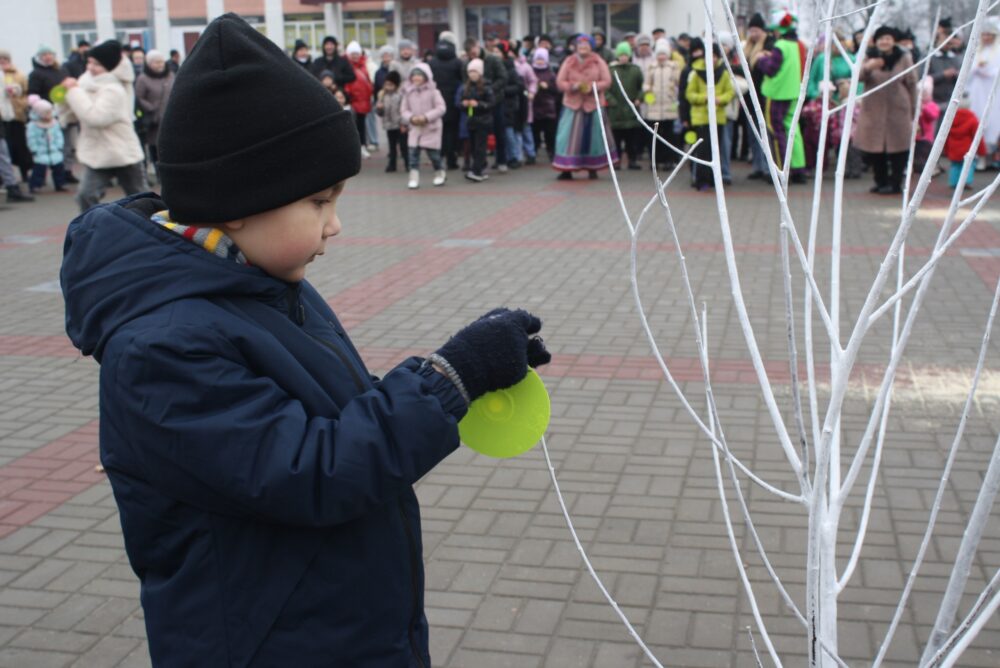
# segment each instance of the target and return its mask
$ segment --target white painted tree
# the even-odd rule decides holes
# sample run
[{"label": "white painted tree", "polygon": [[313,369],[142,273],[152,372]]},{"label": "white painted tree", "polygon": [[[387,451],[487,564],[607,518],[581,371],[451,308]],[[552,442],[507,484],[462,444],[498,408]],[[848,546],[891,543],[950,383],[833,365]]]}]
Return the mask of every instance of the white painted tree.
[{"label": "white painted tree", "polygon": [[[765,149],[779,209],[780,249],[791,387],[792,425],[787,425],[765,368],[744,298],[723,187],[712,67],[706,68],[712,160],[703,161],[655,136],[655,128],[643,125],[653,135],[653,165],[657,151],[670,150],[682,156],[681,162],[664,181],[654,170],[654,194],[633,222],[612,168],[611,175],[631,241],[631,291],[644,332],[664,376],[691,419],[710,443],[725,527],[760,640],[776,666],[783,665],[764,623],[736,536],[737,522],[730,514],[730,487],[744,527],[785,607],[801,624],[810,666],[846,666],[838,652],[838,598],[852,578],[863,551],[885,443],[892,393],[897,371],[940,260],[984,208],[1000,185],[1000,175],[980,191],[964,197],[964,183],[976,153],[970,149],[930,256],[914,271],[905,269],[906,241],[922,204],[970,75],[984,19],[999,1],[979,0],[975,19],[955,30],[971,29],[965,57],[939,133],[922,172],[905,180],[899,223],[854,322],[842,323],[841,260],[848,140],[839,146],[833,183],[832,212],[824,215],[821,200],[825,188],[823,156],[818,158],[806,239],[802,239],[787,203],[791,140],[779,170],[767,139],[765,118],[754,94],[748,116],[756,120],[752,131]],[[666,190],[691,161],[711,167],[715,176],[718,217],[731,294],[739,324],[778,445],[798,484],[792,493],[767,482],[730,451],[713,391],[705,310],[699,311]],[[673,239],[701,363],[705,394],[705,414],[700,414],[676,381],[647,321],[636,270],[639,233],[656,211],[661,215]],[[955,622],[972,563],[1000,486],[1000,441],[998,437],[977,501],[967,524],[933,630],[924,648],[919,666],[952,666],[1000,606],[1000,570],[994,575],[961,622]],[[747,480],[786,502],[800,505],[808,526],[805,601],[795,601],[779,577],[756,530],[743,487]],[[907,606],[936,525],[942,501],[975,398],[1000,297],[998,281],[964,407],[945,462],[923,536],[873,666],[882,665]],[[892,317],[890,352],[863,434],[857,442],[848,442],[840,430],[848,384],[862,345],[878,321]],[[863,36],[867,44],[882,19],[884,4],[877,2],[839,14],[836,0],[817,0],[808,42],[824,35],[824,80],[829,80],[832,49],[845,50],[833,34],[834,23],[874,9]],[[559,491],[557,476],[544,439],[543,448],[557,496],[580,554],[594,581],[651,662],[661,665],[604,586],[588,558]],[[850,137],[855,105],[882,86],[857,93],[862,62],[853,63],[849,98],[837,107],[829,105],[830,89],[824,89],[819,146],[824,146],[831,116],[844,110],[843,137]],[[838,534],[845,505],[852,494],[863,497],[861,516],[850,553],[838,554]],[[706,54],[722,29],[736,35],[735,19],[725,2],[725,16],[713,16],[712,2],[704,1]],[[825,291],[816,280],[817,243],[822,230],[830,234],[829,285]],[[829,390],[821,396],[817,388],[819,346],[829,349]],[[803,314],[796,318],[793,289],[801,279]],[[928,44],[928,56],[910,68],[925,74],[934,49]],[[737,46],[743,76],[753,86],[744,52]],[[799,335],[803,341],[805,380],[800,379]],[[807,85],[804,80],[794,114],[798,119]],[[869,478],[862,492],[858,480],[867,466]],[[813,335],[814,318],[822,324],[819,340]],[[998,81],[994,80],[989,105],[997,96]],[[912,139],[907,174],[913,170]],[[915,139],[919,109],[912,120]],[[970,207],[971,211],[960,219],[959,210]],[[972,147],[982,138],[982,125]],[[846,340],[841,330],[849,324]]]}]

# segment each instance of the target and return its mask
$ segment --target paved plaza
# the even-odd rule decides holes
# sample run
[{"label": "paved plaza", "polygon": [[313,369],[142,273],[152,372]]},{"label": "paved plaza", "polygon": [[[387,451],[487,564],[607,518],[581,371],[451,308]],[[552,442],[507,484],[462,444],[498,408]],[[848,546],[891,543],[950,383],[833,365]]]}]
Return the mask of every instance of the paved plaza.
[{"label": "paved plaza", "polygon": [[[544,339],[556,358],[542,373],[554,407],[547,444],[579,536],[613,596],[664,666],[756,666],[747,627],[754,624],[727,539],[709,446],[660,374],[641,329],[629,291],[629,237],[606,173],[597,181],[558,182],[548,167],[527,167],[474,186],[452,171],[446,187],[407,192],[404,176],[382,174],[383,159],[371,159],[338,205],[344,229],[308,276],[336,310],[374,373],[383,373],[408,355],[429,353],[469,320],[498,305],[524,306],[544,318]],[[71,195],[43,193],[35,203],[0,208],[0,667],[149,665],[138,582],[127,563],[113,495],[97,465],[98,366],[72,348],[65,335],[58,276],[64,231],[76,208]],[[584,569],[558,505],[540,446],[514,460],[490,460],[462,447],[420,482],[432,656],[436,666],[534,668],[650,666]],[[849,666],[868,665],[877,652],[916,552],[970,379],[1000,266],[1000,203],[991,204],[941,263],[910,345],[898,385],[864,559],[840,599],[840,653]],[[695,193],[682,184],[668,191],[698,300],[706,305],[715,394],[731,448],[769,482],[796,491],[763,405],[733,306],[712,195]],[[1000,427],[1000,373],[986,373],[945,497],[939,525],[885,666],[915,666]],[[792,413],[774,192],[744,180],[746,165],[738,165],[729,203],[743,289],[764,360],[789,425]],[[698,410],[704,408],[703,388],[677,256],[661,218],[644,228],[638,263],[642,296],[662,351]],[[868,194],[869,181],[848,182],[842,287],[845,337],[898,220],[899,200]],[[805,510],[746,484],[751,510],[773,562],[800,607],[804,602]],[[806,648],[802,626],[781,602],[739,522],[737,534],[764,618],[786,666],[803,665]],[[858,442],[888,353],[889,319],[877,328],[853,379],[844,426],[845,441]],[[906,251],[911,268],[927,260],[949,197],[941,180],[933,184]],[[985,532],[961,615],[1000,565],[1000,509]],[[959,665],[1000,666],[1000,618],[992,618]],[[636,214],[652,193],[651,172],[620,172],[629,207]],[[847,561],[862,505],[856,500],[843,516],[839,570]],[[811,187],[797,186],[790,195],[791,208],[804,235]],[[1000,349],[993,343],[987,369],[1000,369]],[[829,252],[828,211],[818,253]],[[828,271],[820,258],[819,283],[828,286]]]}]

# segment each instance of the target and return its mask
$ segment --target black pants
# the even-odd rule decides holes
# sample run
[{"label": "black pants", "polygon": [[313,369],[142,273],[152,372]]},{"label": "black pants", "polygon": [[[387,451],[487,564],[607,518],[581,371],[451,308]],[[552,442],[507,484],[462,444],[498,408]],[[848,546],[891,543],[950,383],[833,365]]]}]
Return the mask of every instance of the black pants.
[{"label": "black pants", "polygon": [[471,150],[472,164],[472,172],[477,175],[483,175],[487,161],[487,141],[489,132],[489,128],[483,127],[469,127],[469,141]]},{"label": "black pants", "polygon": [[442,154],[446,161],[447,169],[454,169],[458,167],[457,159],[459,128],[459,123],[457,120],[453,122],[446,122],[443,124],[442,145]]},{"label": "black pants", "polygon": [[388,143],[388,166],[393,169],[396,169],[397,163],[397,151],[401,157],[404,169],[408,169],[408,154],[406,136],[398,129],[386,131]]},{"label": "black pants", "polygon": [[506,164],[507,160],[505,129],[505,113],[504,104],[501,102],[494,107],[493,120],[493,133],[495,137],[495,162],[497,165]]},{"label": "black pants", "polygon": [[53,184],[57,188],[62,188],[65,184],[65,172],[63,163],[52,164],[51,166],[39,163],[35,163],[32,169],[29,184],[32,191],[39,189],[44,186],[47,170],[51,168]]},{"label": "black pants", "polygon": [[31,172],[33,161],[31,152],[28,147],[26,137],[26,125],[19,121],[4,121],[6,139],[11,158],[11,163],[20,170],[22,180],[27,181]]},{"label": "black pants", "polygon": [[[711,149],[710,126],[706,124],[693,127],[698,138],[702,139],[702,143],[698,146],[694,153],[696,157],[711,163],[712,158]],[[713,169],[709,166],[700,164],[694,164],[694,187],[706,186],[711,187],[715,186]]]},{"label": "black pants", "polygon": [[[676,147],[680,148],[678,139],[674,130],[674,120],[668,119],[658,121],[649,121],[650,126],[657,128],[657,135]],[[656,148],[656,161],[658,166],[671,166],[676,164],[679,160],[678,155],[671,149],[660,142]],[[659,123],[658,127],[655,123]]]},{"label": "black pants", "polygon": [[641,139],[639,132],[642,128],[628,128],[626,129],[612,129],[614,143],[619,156],[623,155],[622,149],[624,144],[625,153],[627,153],[630,165],[637,164],[640,147]]},{"label": "black pants", "polygon": [[365,146],[367,144],[366,125],[366,120],[367,114],[361,114],[355,113],[355,121],[360,140],[361,146]]},{"label": "black pants", "polygon": [[891,187],[897,190],[901,189],[908,156],[908,151],[893,153],[866,153],[866,157],[873,170],[876,187]]},{"label": "black pants", "polygon": [[555,153],[555,140],[557,123],[557,119],[540,119],[536,118],[533,122],[533,134],[536,152],[541,148],[543,140],[547,152],[550,158],[554,157]]}]

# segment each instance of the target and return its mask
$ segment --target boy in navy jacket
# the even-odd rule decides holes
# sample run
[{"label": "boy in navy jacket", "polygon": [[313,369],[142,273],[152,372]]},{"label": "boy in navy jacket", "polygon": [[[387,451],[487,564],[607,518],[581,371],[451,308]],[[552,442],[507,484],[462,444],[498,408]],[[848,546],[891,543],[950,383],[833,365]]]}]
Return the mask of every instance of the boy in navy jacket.
[{"label": "boy in navy jacket", "polygon": [[75,345],[100,363],[100,455],[118,503],[128,557],[139,578],[151,658],[156,666],[430,666],[418,504],[411,485],[458,446],[457,423],[476,396],[517,383],[531,367],[550,360],[537,334],[542,323],[526,312],[497,309],[466,327],[426,360],[413,358],[374,381],[334,314],[304,278],[306,267],[341,228],[335,209],[345,181],[360,170],[360,145],[351,118],[313,77],[237,16],[228,13],[207,27],[178,76],[160,130],[162,200],[150,192],[92,209],[71,223],[67,234],[61,278],[66,302],[67,330]]}]

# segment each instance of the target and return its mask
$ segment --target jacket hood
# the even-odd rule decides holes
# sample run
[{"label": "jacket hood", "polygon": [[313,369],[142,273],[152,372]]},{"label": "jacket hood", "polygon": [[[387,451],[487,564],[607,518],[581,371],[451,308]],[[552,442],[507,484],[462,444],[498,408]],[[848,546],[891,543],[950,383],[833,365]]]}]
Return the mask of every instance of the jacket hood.
[{"label": "jacket hood", "polygon": [[120,81],[124,84],[132,84],[135,80],[136,76],[134,63],[124,57],[118,64],[110,73],[112,74]]},{"label": "jacket hood", "polygon": [[438,60],[447,61],[453,60],[457,57],[455,47],[451,42],[442,40],[436,45],[435,56]]},{"label": "jacket hood", "polygon": [[218,257],[148,219],[153,213],[167,207],[151,193],[145,193],[114,203],[95,207],[73,221],[67,230],[60,279],[66,306],[66,331],[73,343],[85,355],[93,355],[98,362],[109,339],[123,325],[164,305],[190,297],[242,296],[277,302],[285,296],[289,285],[269,276],[261,270]]},{"label": "jacket hood", "polygon": [[430,67],[426,63],[422,62],[417,62],[413,67],[411,71],[411,77],[413,70],[419,70],[423,72],[429,84],[434,84],[434,77]]}]

